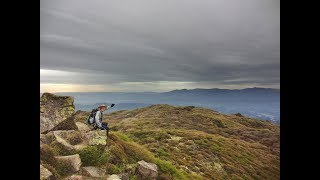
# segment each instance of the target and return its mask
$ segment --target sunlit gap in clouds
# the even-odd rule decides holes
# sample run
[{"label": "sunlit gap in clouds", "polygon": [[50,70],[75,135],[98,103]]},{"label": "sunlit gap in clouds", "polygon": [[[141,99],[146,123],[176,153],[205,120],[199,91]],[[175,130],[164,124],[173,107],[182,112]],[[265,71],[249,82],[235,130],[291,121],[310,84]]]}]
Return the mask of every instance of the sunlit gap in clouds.
[{"label": "sunlit gap in clouds", "polygon": [[[56,70],[40,69],[40,93],[47,92],[55,93],[58,92],[162,92],[174,90],[179,89],[194,89],[195,87],[200,88],[214,88],[235,89],[239,89],[251,87],[264,87],[260,84],[250,83],[245,83],[236,85],[232,84],[225,84],[225,82],[213,82],[203,81],[195,82],[191,81],[187,82],[177,81],[145,81],[138,82],[134,81],[130,82],[126,81],[120,82],[115,82],[104,78],[105,82],[96,83],[95,79],[101,78],[102,74],[90,74],[89,79],[85,79],[85,77],[89,77],[87,73]],[[266,87],[279,88],[277,83],[273,85],[264,86]],[[92,82],[90,83],[90,77]]]}]

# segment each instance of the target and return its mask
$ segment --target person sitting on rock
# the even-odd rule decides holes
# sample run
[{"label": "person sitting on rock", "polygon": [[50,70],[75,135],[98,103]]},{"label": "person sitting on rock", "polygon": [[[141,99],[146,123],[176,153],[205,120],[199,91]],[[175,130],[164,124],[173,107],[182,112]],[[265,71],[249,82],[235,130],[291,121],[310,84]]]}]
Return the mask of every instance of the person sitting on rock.
[{"label": "person sitting on rock", "polygon": [[115,106],[113,105],[115,104],[111,104],[111,106],[106,106],[105,104],[101,104],[98,108],[98,110],[95,115],[95,127],[100,129],[102,130],[106,130],[107,136],[108,139],[109,130],[108,123],[102,122],[103,116],[103,112],[111,107]]}]

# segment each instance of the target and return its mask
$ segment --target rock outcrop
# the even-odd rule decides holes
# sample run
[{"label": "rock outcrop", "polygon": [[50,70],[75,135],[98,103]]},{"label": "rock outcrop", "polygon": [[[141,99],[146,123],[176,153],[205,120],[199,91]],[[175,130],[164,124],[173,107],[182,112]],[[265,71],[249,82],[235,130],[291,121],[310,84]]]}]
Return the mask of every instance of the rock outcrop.
[{"label": "rock outcrop", "polygon": [[53,174],[47,169],[40,164],[40,180],[49,180],[53,178]]},{"label": "rock outcrop", "polygon": [[115,174],[113,174],[106,179],[108,180],[121,180],[119,176]]},{"label": "rock outcrop", "polygon": [[49,141],[46,135],[44,134],[40,134],[40,144],[48,144],[49,142]]},{"label": "rock outcrop", "polygon": [[64,164],[67,169],[68,167],[68,173],[74,173],[80,170],[81,162],[81,160],[79,154],[73,154],[75,155],[63,156],[57,156],[55,157],[58,162],[58,163],[63,164]]},{"label": "rock outcrop", "polygon": [[89,140],[88,144],[91,145],[106,145],[106,141],[107,137],[106,134],[106,130],[93,130],[95,131],[91,131],[87,133],[86,134],[88,140]]},{"label": "rock outcrop", "polygon": [[75,123],[74,118],[74,116],[70,116],[72,117],[69,117],[66,119],[62,121],[55,126],[49,130],[42,132],[45,133],[46,133],[50,131],[65,130],[78,130],[78,128]]},{"label": "rock outcrop", "polygon": [[85,176],[98,178],[106,176],[105,175],[105,170],[102,169],[97,167],[91,166],[87,166],[89,167],[82,167],[82,174]]},{"label": "rock outcrop", "polygon": [[80,122],[75,122],[75,126],[76,125],[78,130],[81,132],[85,133],[91,131],[91,129],[87,124]]},{"label": "rock outcrop", "polygon": [[158,175],[158,169],[157,165],[152,163],[148,163],[142,160],[137,163],[137,169],[136,167],[137,175],[138,173],[141,177],[142,178],[152,179],[156,179]]},{"label": "rock outcrop", "polygon": [[40,99],[40,133],[44,132],[51,129],[52,128],[61,122],[74,114],[75,110],[74,101],[73,97],[67,96],[59,96],[49,93],[43,93]]},{"label": "rock outcrop", "polygon": [[68,133],[73,133],[69,131],[52,131],[52,133],[57,143],[58,143],[65,148],[65,149],[71,151],[69,150],[74,150],[74,147],[65,139],[67,139],[66,135],[67,137]]},{"label": "rock outcrop", "polygon": [[118,177],[122,180],[130,180],[129,173],[120,173],[122,174],[118,174]]},{"label": "rock outcrop", "polygon": [[78,175],[73,175],[69,176],[63,179],[66,180],[84,180],[86,179],[82,177],[84,176]]}]

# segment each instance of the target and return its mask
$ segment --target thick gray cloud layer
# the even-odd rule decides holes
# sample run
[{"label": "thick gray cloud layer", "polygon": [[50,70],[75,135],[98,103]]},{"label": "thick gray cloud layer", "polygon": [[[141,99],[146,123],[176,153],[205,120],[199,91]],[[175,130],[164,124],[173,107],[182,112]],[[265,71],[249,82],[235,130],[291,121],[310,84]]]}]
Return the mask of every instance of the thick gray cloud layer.
[{"label": "thick gray cloud layer", "polygon": [[41,0],[40,17],[40,47],[41,69],[56,70],[79,73],[79,75],[71,75],[59,76],[42,74],[41,83],[97,84],[103,85],[112,83],[139,82],[178,81],[199,83],[207,87],[216,84],[247,85],[279,87],[280,77],[280,19],[279,0],[160,0],[127,0]]}]

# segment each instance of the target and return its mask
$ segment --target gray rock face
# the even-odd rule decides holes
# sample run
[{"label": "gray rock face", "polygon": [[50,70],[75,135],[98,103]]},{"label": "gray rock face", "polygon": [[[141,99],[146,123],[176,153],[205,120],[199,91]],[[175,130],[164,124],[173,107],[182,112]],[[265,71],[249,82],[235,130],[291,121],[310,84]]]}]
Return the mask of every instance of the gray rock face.
[{"label": "gray rock face", "polygon": [[65,96],[58,96],[53,94],[47,93],[43,93],[40,99],[40,133],[44,132],[51,129],[62,121],[74,114],[75,110],[74,101],[73,97]]},{"label": "gray rock face", "polygon": [[40,180],[50,180],[53,176],[53,174],[47,169],[40,164]]},{"label": "gray rock face", "polygon": [[87,167],[82,167],[82,173],[84,176],[95,177],[97,178],[105,176],[105,171],[102,169],[97,167],[89,166]]},{"label": "gray rock face", "polygon": [[148,163],[142,160],[137,163],[137,167],[136,170],[139,175],[143,178],[152,179],[156,179],[158,175],[158,169],[157,165],[152,163]]},{"label": "gray rock face", "polygon": [[59,163],[67,164],[67,165],[69,172],[70,173],[74,173],[80,170],[81,162],[81,160],[79,154],[74,154],[76,155],[62,156],[55,156],[55,157]]}]

